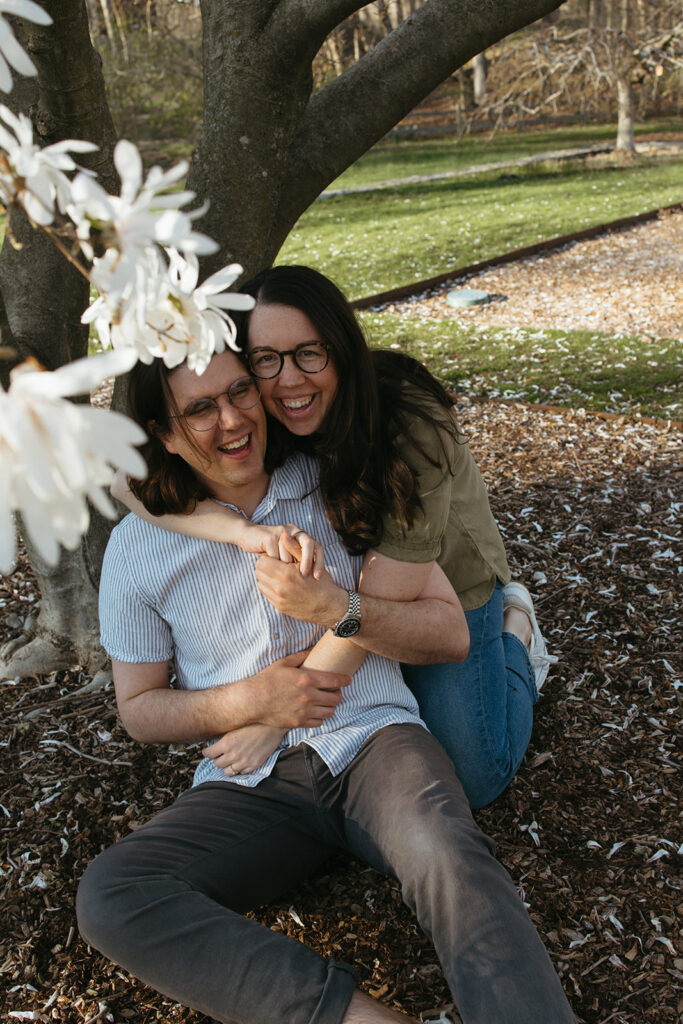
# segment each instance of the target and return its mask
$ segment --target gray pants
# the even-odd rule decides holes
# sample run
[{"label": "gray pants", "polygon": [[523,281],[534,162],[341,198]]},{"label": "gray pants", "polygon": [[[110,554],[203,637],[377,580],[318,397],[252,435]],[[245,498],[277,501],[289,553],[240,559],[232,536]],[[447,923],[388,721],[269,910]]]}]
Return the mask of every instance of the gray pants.
[{"label": "gray pants", "polygon": [[334,778],[316,753],[304,745],[282,754],[271,777],[252,789],[229,783],[207,783],[191,790],[136,831],[100,855],[88,868],[79,887],[77,908],[80,931],[87,942],[153,988],[226,1024],[341,1024],[356,985],[352,969],[328,960],[304,945],[240,915],[280,896],[320,866],[333,850],[343,849],[401,882],[403,897],[433,942],[464,1024],[574,1024],[575,1020],[544,947],[507,873],[494,857],[494,844],[474,824],[464,793],[441,746],[419,725],[392,725],[375,733],[344,772]]}]

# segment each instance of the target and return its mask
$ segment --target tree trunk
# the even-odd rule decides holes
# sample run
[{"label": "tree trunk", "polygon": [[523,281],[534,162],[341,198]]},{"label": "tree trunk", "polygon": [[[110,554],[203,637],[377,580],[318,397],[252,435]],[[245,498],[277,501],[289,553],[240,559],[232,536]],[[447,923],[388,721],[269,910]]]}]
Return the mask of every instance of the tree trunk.
[{"label": "tree trunk", "polygon": [[334,70],[335,75],[342,75],[344,68],[343,63],[334,35],[330,35],[325,41],[324,45],[330,65]]},{"label": "tree trunk", "polygon": [[335,0],[285,0],[264,3],[242,0],[202,0],[204,31],[204,122],[187,185],[211,205],[199,225],[220,243],[220,251],[204,264],[207,272],[235,259],[243,265],[248,276],[272,263],[291,228],[319,193],[464,62],[510,33],[561,5],[561,0],[513,0],[504,4],[474,0],[429,0],[344,73],[320,91],[312,93],[311,61],[328,33],[342,20],[363,5]]},{"label": "tree trunk", "polygon": [[624,153],[635,153],[634,130],[634,99],[633,86],[630,75],[627,71],[626,74],[618,74],[616,81],[618,104],[618,121],[616,151]]},{"label": "tree trunk", "polygon": [[[91,46],[84,0],[47,0],[42,4],[55,20],[52,27],[26,25],[27,46],[39,71],[39,78],[18,82],[7,101],[25,113],[31,109],[36,134],[44,145],[73,136],[95,142],[102,148],[82,161],[97,172],[107,187],[114,187],[116,179],[111,161],[114,131],[106,102],[99,58]],[[4,343],[14,349],[21,359],[31,355],[50,370],[87,353],[88,331],[80,322],[81,313],[88,303],[88,284],[43,235],[31,228],[21,213],[10,214],[12,232],[22,248],[14,248],[7,235],[0,256],[0,326]],[[80,550],[65,553],[56,568],[50,569],[28,548],[41,590],[40,614],[31,631],[0,653],[0,679],[43,672],[79,663],[95,671],[105,659],[98,645],[96,603],[99,570],[109,528],[99,515],[93,513],[91,529]]]},{"label": "tree trunk", "polygon": [[588,9],[588,26],[592,33],[596,32],[599,29],[601,21],[602,5],[603,0],[589,0]]},{"label": "tree trunk", "polygon": [[474,101],[475,105],[480,106],[485,102],[486,82],[488,63],[484,51],[474,56],[473,63],[473,75]]},{"label": "tree trunk", "polygon": [[357,12],[357,16],[360,24],[364,26],[369,40],[369,45],[366,44],[366,50],[368,50],[383,38],[385,33],[385,27],[377,3],[372,3]]},{"label": "tree trunk", "polygon": [[618,108],[618,120],[616,150],[622,153],[630,154],[635,151],[634,132],[634,96],[632,74],[633,59],[627,40],[627,34],[631,27],[631,7],[630,0],[621,0],[620,7],[621,22],[620,26],[622,35],[618,43],[616,63],[616,81]]},{"label": "tree trunk", "polygon": [[392,30],[398,27],[403,18],[403,12],[399,0],[388,0],[387,7],[387,14],[389,25]]}]

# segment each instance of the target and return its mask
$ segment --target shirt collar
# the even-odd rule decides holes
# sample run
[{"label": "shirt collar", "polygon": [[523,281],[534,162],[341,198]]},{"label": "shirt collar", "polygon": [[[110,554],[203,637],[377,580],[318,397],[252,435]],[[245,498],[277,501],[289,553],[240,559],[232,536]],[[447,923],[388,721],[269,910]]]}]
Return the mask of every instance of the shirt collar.
[{"label": "shirt collar", "polygon": [[[317,461],[301,453],[294,453],[288,457],[284,464],[273,471],[269,481],[267,492],[258,505],[251,518],[252,522],[259,522],[274,509],[278,502],[284,500],[296,500],[301,501],[319,486]],[[228,502],[217,502],[236,511],[247,518],[242,510]]]}]

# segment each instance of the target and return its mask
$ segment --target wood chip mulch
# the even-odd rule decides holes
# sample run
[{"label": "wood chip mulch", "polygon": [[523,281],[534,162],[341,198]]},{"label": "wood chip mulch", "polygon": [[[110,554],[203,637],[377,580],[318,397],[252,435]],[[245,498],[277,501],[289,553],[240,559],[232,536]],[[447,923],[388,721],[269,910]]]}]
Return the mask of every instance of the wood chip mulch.
[{"label": "wood chip mulch", "polygon": [[[679,778],[674,755],[681,685],[680,622],[680,430],[675,426],[515,405],[476,403],[461,406],[461,415],[490,488],[494,510],[505,535],[514,573],[531,585],[551,651],[560,656],[537,706],[533,737],[523,767],[505,795],[476,817],[492,837],[549,949],[581,1024],[671,1024],[680,1019],[683,953],[677,944],[683,906],[680,884]],[[207,1019],[165,999],[87,949],[75,930],[74,895],[77,879],[94,855],[166,805],[189,784],[198,751],[144,747],[128,739],[118,722],[112,691],[73,693],[89,679],[74,671],[5,684],[0,788],[1,878],[4,926],[0,935],[1,1003],[7,1020],[202,1024]],[[397,884],[358,864],[338,860],[322,875],[254,917],[357,967],[363,987],[403,1011],[436,1016],[451,1000],[431,945],[403,905]],[[0,579],[0,641],[13,638],[36,603],[35,585],[23,559],[13,576]]]}]

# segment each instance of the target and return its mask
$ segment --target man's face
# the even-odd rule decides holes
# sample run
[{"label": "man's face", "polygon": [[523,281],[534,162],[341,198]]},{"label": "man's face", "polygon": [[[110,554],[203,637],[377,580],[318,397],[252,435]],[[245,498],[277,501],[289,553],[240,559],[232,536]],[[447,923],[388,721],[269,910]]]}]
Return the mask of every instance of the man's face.
[{"label": "man's face", "polygon": [[264,469],[264,458],[266,446],[266,423],[264,411],[260,401],[248,409],[238,408],[229,402],[226,393],[234,382],[250,378],[247,369],[231,351],[213,357],[208,367],[201,376],[183,365],[169,374],[168,383],[179,413],[189,413],[201,399],[214,399],[220,408],[217,423],[208,430],[195,430],[189,424],[193,419],[172,419],[172,429],[160,439],[168,451],[181,457],[217,499],[236,505],[250,516],[267,491],[268,477]]}]

